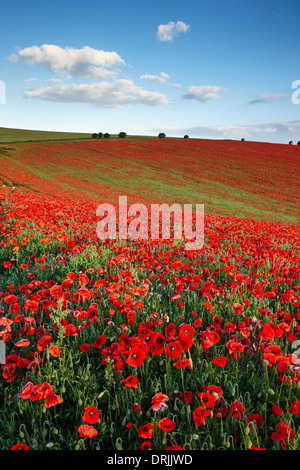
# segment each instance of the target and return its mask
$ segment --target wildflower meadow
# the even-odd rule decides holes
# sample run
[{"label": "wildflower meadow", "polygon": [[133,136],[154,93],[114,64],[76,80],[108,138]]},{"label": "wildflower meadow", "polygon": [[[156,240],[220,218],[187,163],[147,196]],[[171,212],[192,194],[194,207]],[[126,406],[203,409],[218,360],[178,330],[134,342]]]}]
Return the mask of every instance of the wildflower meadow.
[{"label": "wildflower meadow", "polygon": [[[211,450],[248,451],[300,450],[300,365],[299,204],[295,169],[299,168],[299,147],[241,142],[154,139],[124,140],[10,144],[1,147],[0,264],[0,337],[1,341],[0,450],[14,450],[187,451]],[[184,239],[98,238],[96,209],[100,203],[116,204],[118,194],[127,195],[132,203],[204,203],[204,243],[200,250],[186,250]],[[159,154],[169,161],[169,179],[159,178]],[[240,163],[241,171],[236,170],[236,158]],[[279,157],[283,151],[287,157],[284,161]],[[202,188],[198,180],[208,182]],[[268,163],[272,158],[272,171]]]}]

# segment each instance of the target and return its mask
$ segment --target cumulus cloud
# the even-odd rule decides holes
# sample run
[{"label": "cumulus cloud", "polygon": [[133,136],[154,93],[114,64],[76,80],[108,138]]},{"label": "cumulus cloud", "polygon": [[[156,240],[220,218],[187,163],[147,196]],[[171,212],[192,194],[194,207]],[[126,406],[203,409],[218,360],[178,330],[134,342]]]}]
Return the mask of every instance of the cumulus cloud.
[{"label": "cumulus cloud", "polygon": [[112,83],[105,81],[94,83],[56,85],[48,87],[44,87],[33,90],[26,90],[25,97],[33,99],[38,99],[55,102],[64,103],[83,103],[95,106],[107,108],[118,108],[128,104],[145,104],[151,106],[165,105],[169,104],[165,95],[157,92],[148,91],[135,85],[131,80],[119,79]]},{"label": "cumulus cloud", "polygon": [[141,75],[140,78],[143,79],[153,81],[160,83],[162,83],[166,82],[167,79],[170,78],[169,75],[163,72],[161,72],[161,74],[159,76],[157,75],[148,74],[148,73]]},{"label": "cumulus cloud", "polygon": [[176,35],[177,36],[180,33],[185,33],[190,29],[190,25],[187,24],[181,21],[175,22],[172,21],[167,24],[162,24],[158,26],[157,35],[158,39],[161,41],[172,41]]},{"label": "cumulus cloud", "polygon": [[250,104],[267,103],[271,102],[285,99],[291,96],[290,94],[276,93],[266,93],[259,95],[257,98],[249,102]]},{"label": "cumulus cloud", "polygon": [[19,50],[17,54],[13,54],[8,58],[12,61],[18,63],[40,64],[55,73],[70,74],[76,77],[98,79],[107,79],[114,76],[115,72],[108,69],[117,64],[124,64],[124,60],[115,52],[94,49],[88,46],[79,49],[69,48],[61,48],[60,46],[49,44],[45,44],[39,47],[34,46]]},{"label": "cumulus cloud", "polygon": [[211,101],[220,98],[220,92],[225,91],[227,91],[218,86],[190,86],[187,91],[187,92],[182,95],[183,100],[184,99],[194,99],[203,102]]},{"label": "cumulus cloud", "polygon": [[28,86],[32,84],[31,83],[35,82],[39,80],[38,78],[27,78],[29,79],[25,79],[24,81]]}]

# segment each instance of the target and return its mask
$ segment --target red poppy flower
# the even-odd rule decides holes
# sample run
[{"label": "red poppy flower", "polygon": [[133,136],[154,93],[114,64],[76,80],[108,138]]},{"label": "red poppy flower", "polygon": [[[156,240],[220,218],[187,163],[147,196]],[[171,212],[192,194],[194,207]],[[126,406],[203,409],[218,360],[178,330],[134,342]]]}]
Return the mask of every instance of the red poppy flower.
[{"label": "red poppy flower", "polygon": [[66,327],[65,328],[64,335],[67,336],[77,336],[78,332],[76,326],[75,326],[72,324],[68,324],[64,326]]},{"label": "red poppy flower", "polygon": [[39,351],[43,351],[48,345],[52,340],[52,337],[49,335],[45,335],[38,340],[37,344],[37,348]]},{"label": "red poppy flower", "polygon": [[175,359],[179,358],[182,353],[183,349],[182,345],[180,342],[174,341],[170,343],[169,343],[166,348],[165,351],[165,355],[168,357]]},{"label": "red poppy flower", "polygon": [[179,330],[178,337],[179,340],[183,342],[185,342],[191,339],[195,333],[195,329],[192,326],[188,325],[182,325]]},{"label": "red poppy flower", "polygon": [[31,382],[28,382],[28,383],[24,385],[19,394],[18,397],[25,399],[29,398],[30,397],[33,385]]},{"label": "red poppy flower", "polygon": [[221,387],[214,385],[208,385],[207,387],[207,391],[212,394],[216,397],[216,400],[220,400],[222,398],[223,394],[223,389]]},{"label": "red poppy flower", "polygon": [[152,355],[158,355],[162,354],[164,350],[165,340],[165,336],[161,333],[154,333],[154,334],[151,339],[150,346],[150,351]]},{"label": "red poppy flower", "polygon": [[154,335],[156,334],[155,332],[148,328],[141,328],[143,329],[139,329],[138,333],[140,338],[146,342],[147,343],[149,343]]},{"label": "red poppy flower", "polygon": [[133,405],[133,409],[136,411],[140,411],[141,409],[139,404],[135,403]]},{"label": "red poppy flower", "polygon": [[18,357],[17,362],[17,366],[18,368],[23,369],[27,367],[29,365],[30,361],[29,359]]},{"label": "red poppy flower", "polygon": [[176,333],[176,325],[172,323],[168,323],[170,324],[164,330],[168,341],[172,340],[175,337]]},{"label": "red poppy flower", "polygon": [[258,428],[263,426],[263,416],[261,414],[253,413],[247,417],[247,423],[249,424],[251,431],[252,429],[251,423],[255,422]]},{"label": "red poppy flower", "polygon": [[179,369],[181,368],[185,368],[187,367],[191,370],[192,370],[192,366],[191,362],[188,358],[185,358],[181,359],[172,365],[175,367]]},{"label": "red poppy flower", "polygon": [[78,431],[80,436],[84,438],[92,438],[96,436],[97,436],[98,432],[93,426],[85,424],[86,425],[83,425],[79,426]]},{"label": "red poppy flower", "polygon": [[209,393],[202,392],[197,395],[199,396],[203,406],[204,406],[207,408],[211,408],[214,406],[216,399],[214,395]]},{"label": "red poppy flower", "polygon": [[13,445],[10,450],[29,450],[29,446],[23,443],[18,443],[14,445]]},{"label": "red poppy flower", "polygon": [[213,333],[205,331],[201,336],[201,342],[204,348],[208,348],[212,347],[215,342],[215,337]]},{"label": "red poppy flower", "polygon": [[282,422],[278,424],[277,428],[277,432],[273,432],[271,435],[271,439],[275,441],[280,441],[280,443],[283,447],[287,449],[288,447],[287,440],[290,441],[294,439],[295,435],[293,430],[287,423],[283,422]]},{"label": "red poppy flower", "polygon": [[67,278],[73,281],[75,281],[77,279],[77,275],[73,272],[69,272],[67,275]]},{"label": "red poppy flower", "polygon": [[22,339],[20,340],[16,343],[15,344],[16,347],[26,347],[30,345],[30,341],[27,339]]},{"label": "red poppy flower", "polygon": [[58,346],[54,345],[49,347],[49,352],[53,357],[59,357],[60,355],[60,350]]},{"label": "red poppy flower", "polygon": [[224,356],[219,356],[211,360],[212,364],[215,364],[222,368],[226,366],[227,360],[228,359]]},{"label": "red poppy flower", "polygon": [[245,408],[240,401],[237,400],[237,401],[232,404],[230,408],[230,410],[234,417],[238,420],[241,418],[245,410]]},{"label": "red poppy flower", "polygon": [[280,360],[277,364],[277,368],[280,373],[283,373],[287,368],[289,364],[289,360],[287,358],[283,358],[283,360]]},{"label": "red poppy flower", "polygon": [[213,413],[214,418],[218,419],[223,418],[228,414],[228,407],[226,405],[222,404],[214,408]]},{"label": "red poppy flower", "polygon": [[300,412],[300,401],[294,401],[290,406],[289,410],[292,414],[296,415],[294,414],[299,414]]},{"label": "red poppy flower", "polygon": [[124,379],[120,381],[125,384],[125,390],[128,387],[137,388],[139,382],[138,378],[134,375],[131,375]]},{"label": "red poppy flower", "polygon": [[206,417],[211,416],[211,410],[204,409],[203,407],[197,407],[193,413],[193,418],[195,426],[205,425],[206,424],[205,419]]},{"label": "red poppy flower", "polygon": [[37,384],[35,385],[33,385],[31,392],[30,397],[29,397],[31,401],[35,401],[39,400],[43,398],[43,391],[41,389],[41,385]]},{"label": "red poppy flower", "polygon": [[48,398],[48,397],[53,390],[52,391],[52,387],[49,383],[45,382],[44,382],[41,386],[38,392],[42,394],[42,398],[44,399]]},{"label": "red poppy flower", "polygon": [[143,442],[139,448],[141,450],[152,450],[152,443],[150,441],[146,441],[144,442]]},{"label": "red poppy flower", "polygon": [[60,395],[56,395],[52,390],[48,395],[48,397],[46,401],[45,402],[45,407],[48,408],[49,408],[56,405],[61,403],[61,397]]},{"label": "red poppy flower", "polygon": [[130,350],[131,346],[131,339],[128,334],[129,333],[122,333],[119,338],[118,343],[120,348],[120,352],[122,355],[127,353]]},{"label": "red poppy flower", "polygon": [[128,358],[127,358],[125,362],[131,366],[133,367],[137,367],[141,365],[144,361],[146,357],[146,354],[144,350],[138,347],[133,347],[129,352]]},{"label": "red poppy flower", "polygon": [[176,444],[171,440],[170,439],[170,443],[171,445],[166,447],[166,450],[185,450],[184,448]]},{"label": "red poppy flower", "polygon": [[154,427],[152,423],[148,423],[144,425],[139,427],[138,432],[138,437],[140,437],[144,439],[151,439],[153,434]]},{"label": "red poppy flower", "polygon": [[10,294],[6,296],[5,296],[4,300],[7,305],[13,304],[13,303],[17,302],[18,299],[17,298],[14,294]]},{"label": "red poppy flower", "polygon": [[158,425],[163,432],[170,432],[176,427],[176,423],[172,420],[168,419],[170,418],[164,417],[166,418],[162,418],[159,422]]},{"label": "red poppy flower", "polygon": [[89,353],[90,351],[90,345],[87,343],[83,343],[85,344],[80,345],[80,350],[84,352],[85,353]]},{"label": "red poppy flower", "polygon": [[[20,310],[20,305],[19,303],[15,303],[11,305],[11,308],[13,315],[17,316]],[[16,323],[16,318],[14,320]]]},{"label": "red poppy flower", "polygon": [[190,391],[186,391],[178,395],[178,398],[182,400],[184,403],[189,404],[191,403],[192,399],[192,392]]},{"label": "red poppy flower", "polygon": [[84,414],[82,418],[87,424],[94,424],[98,422],[99,420],[99,414],[100,412],[98,408],[91,406],[89,406],[85,408],[85,410]]},{"label": "red poppy flower", "polygon": [[273,403],[271,411],[274,415],[279,416],[283,415],[283,412],[278,405],[274,404]]},{"label": "red poppy flower", "polygon": [[199,328],[201,328],[203,322],[202,318],[199,317],[197,320],[195,320],[194,324],[193,322],[194,327]]},{"label": "red poppy flower", "polygon": [[240,342],[236,341],[229,340],[226,344],[228,351],[230,357],[235,360],[239,360],[241,358],[241,354],[240,353],[244,351],[244,346]]},{"label": "red poppy flower", "polygon": [[168,400],[168,396],[160,392],[159,392],[152,398],[151,403],[152,403],[151,408],[155,411],[157,411],[163,407],[168,408],[168,405],[164,402]]},{"label": "red poppy flower", "polygon": [[25,303],[24,308],[26,310],[30,310],[31,312],[35,312],[38,308],[38,302],[37,302],[33,300],[27,299]]}]

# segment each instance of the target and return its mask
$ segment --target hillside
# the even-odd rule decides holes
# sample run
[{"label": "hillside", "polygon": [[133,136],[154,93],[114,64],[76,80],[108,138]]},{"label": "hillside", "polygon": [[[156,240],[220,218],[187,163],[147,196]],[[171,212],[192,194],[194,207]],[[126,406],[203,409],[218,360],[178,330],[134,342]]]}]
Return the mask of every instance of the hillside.
[{"label": "hillside", "polygon": [[45,131],[37,130],[17,129],[0,127],[0,143],[22,142],[33,141],[48,141],[82,139],[87,139],[91,138],[91,134],[87,133],[59,132]]},{"label": "hillside", "polygon": [[0,145],[1,170],[0,178],[9,185],[20,186],[40,193],[72,199],[118,203],[119,195],[127,195],[129,203],[139,202],[148,204],[162,202],[169,203],[193,203],[204,204],[206,212],[234,216],[298,223],[299,219],[299,190],[300,150],[299,146],[250,142],[191,139],[159,139],[155,138],[133,139],[93,139],[88,140],[59,142],[31,142]]},{"label": "hillside", "polygon": [[[0,145],[1,178],[4,185],[0,189],[0,350],[2,361],[0,380],[0,448],[4,450],[172,450],[272,450],[300,448],[299,415],[300,264],[299,225],[288,223],[271,223],[268,218],[295,222],[299,213],[299,147],[239,142],[151,138],[142,140],[124,139],[21,143]],[[120,240],[116,233],[103,238],[98,236],[97,202],[116,203],[120,194],[127,195],[130,202],[195,202],[205,204],[204,244],[200,249],[190,250],[181,239],[129,236]],[[238,218],[249,212],[252,218]]]}]

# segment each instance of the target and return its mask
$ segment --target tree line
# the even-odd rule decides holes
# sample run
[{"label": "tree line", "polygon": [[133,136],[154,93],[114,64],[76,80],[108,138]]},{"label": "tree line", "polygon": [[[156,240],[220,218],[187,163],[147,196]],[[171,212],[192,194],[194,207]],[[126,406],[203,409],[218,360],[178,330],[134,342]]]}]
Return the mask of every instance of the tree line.
[{"label": "tree line", "polygon": [[[110,134],[106,132],[107,133],[98,132],[100,133],[93,133],[92,136],[93,139],[100,138],[110,138],[111,135]],[[119,138],[125,138],[127,137],[127,133],[122,131],[118,135]],[[166,134],[162,132],[158,134],[158,138],[165,138],[166,136]],[[188,139],[189,137],[188,135],[184,135],[183,139]],[[293,145],[293,141],[289,141],[289,145]],[[297,145],[300,145],[300,139],[297,143]],[[245,141],[245,138],[242,138],[241,141]]]}]

